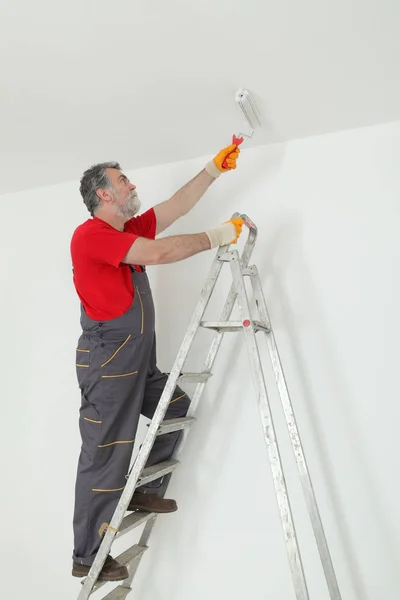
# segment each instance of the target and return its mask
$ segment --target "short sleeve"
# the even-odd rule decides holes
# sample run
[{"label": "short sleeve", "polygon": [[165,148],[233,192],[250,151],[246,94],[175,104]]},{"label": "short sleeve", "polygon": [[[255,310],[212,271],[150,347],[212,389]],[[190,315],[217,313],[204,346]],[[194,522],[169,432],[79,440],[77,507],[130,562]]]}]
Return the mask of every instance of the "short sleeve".
[{"label": "short sleeve", "polygon": [[138,236],[127,232],[121,232],[111,227],[104,228],[86,233],[85,238],[85,249],[87,258],[92,261],[111,265],[117,268]]},{"label": "short sleeve", "polygon": [[156,235],[156,217],[155,212],[153,208],[151,208],[141,215],[140,215],[129,220],[125,225],[125,231],[134,234],[139,237],[143,237],[154,240]]}]

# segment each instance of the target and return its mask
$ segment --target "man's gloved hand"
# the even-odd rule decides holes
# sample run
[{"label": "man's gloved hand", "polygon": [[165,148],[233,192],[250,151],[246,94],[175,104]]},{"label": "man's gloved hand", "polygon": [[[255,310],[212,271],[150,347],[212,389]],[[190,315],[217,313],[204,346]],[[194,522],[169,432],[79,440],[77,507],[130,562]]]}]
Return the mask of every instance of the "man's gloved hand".
[{"label": "man's gloved hand", "polygon": [[206,164],[205,169],[211,176],[215,178],[219,177],[221,173],[236,169],[236,162],[238,158],[240,153],[240,149],[238,147],[238,143],[241,143],[242,139],[234,138],[237,143],[232,144],[220,151],[217,155],[213,160]]},{"label": "man's gloved hand", "polygon": [[240,218],[236,218],[229,221],[225,223],[219,227],[209,231],[205,232],[210,240],[211,249],[217,247],[224,246],[229,244],[236,243],[238,239],[241,234],[244,221]]}]

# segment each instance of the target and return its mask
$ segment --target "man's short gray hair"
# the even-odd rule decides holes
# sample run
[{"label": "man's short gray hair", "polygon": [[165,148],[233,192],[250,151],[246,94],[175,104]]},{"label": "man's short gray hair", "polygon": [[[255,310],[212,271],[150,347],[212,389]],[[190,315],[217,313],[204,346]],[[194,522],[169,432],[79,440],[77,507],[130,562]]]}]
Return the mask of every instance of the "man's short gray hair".
[{"label": "man's short gray hair", "polygon": [[92,216],[93,216],[100,204],[100,199],[96,193],[98,189],[108,189],[112,187],[107,175],[106,170],[107,168],[111,168],[121,170],[119,163],[115,162],[105,162],[103,163],[95,164],[85,171],[80,181],[80,191],[85,205]]}]

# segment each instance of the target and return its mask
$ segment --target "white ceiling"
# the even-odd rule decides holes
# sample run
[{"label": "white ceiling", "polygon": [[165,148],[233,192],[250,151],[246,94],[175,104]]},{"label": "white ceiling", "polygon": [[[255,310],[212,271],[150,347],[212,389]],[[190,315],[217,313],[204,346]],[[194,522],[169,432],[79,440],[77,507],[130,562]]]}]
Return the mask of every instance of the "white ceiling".
[{"label": "white ceiling", "polygon": [[112,0],[67,0],[0,0],[0,84],[1,166],[0,193],[75,179],[92,163],[103,160],[120,160],[125,170],[217,152],[244,123],[233,95],[238,88],[247,87],[254,95],[265,123],[263,128],[247,146],[295,138],[400,119],[400,0]]}]

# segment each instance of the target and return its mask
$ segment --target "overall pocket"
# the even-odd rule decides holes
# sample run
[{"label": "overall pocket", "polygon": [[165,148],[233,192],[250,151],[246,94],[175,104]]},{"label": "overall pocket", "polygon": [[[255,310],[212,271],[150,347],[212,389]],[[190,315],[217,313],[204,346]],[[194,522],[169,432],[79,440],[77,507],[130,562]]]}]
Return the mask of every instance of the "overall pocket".
[{"label": "overall pocket", "polygon": [[89,370],[91,361],[91,352],[93,344],[84,336],[80,336],[76,350],[76,372],[79,386],[82,390],[85,387],[88,379]]},{"label": "overall pocket", "polygon": [[80,412],[80,430],[83,446],[87,455],[94,461],[101,440],[102,432],[102,417],[98,410],[88,399],[85,394],[82,394],[82,404]]},{"label": "overall pocket", "polygon": [[127,334],[126,338],[117,340],[110,340],[104,341],[101,345],[102,349],[101,356],[100,375],[102,379],[115,379],[125,377],[133,377],[138,374],[140,363],[140,352],[143,342],[143,335],[137,335]]}]

